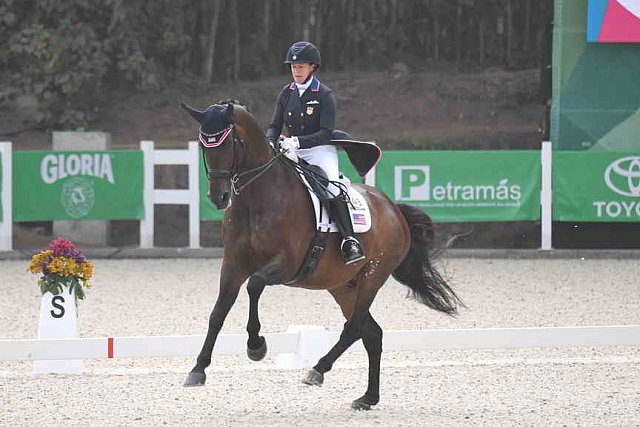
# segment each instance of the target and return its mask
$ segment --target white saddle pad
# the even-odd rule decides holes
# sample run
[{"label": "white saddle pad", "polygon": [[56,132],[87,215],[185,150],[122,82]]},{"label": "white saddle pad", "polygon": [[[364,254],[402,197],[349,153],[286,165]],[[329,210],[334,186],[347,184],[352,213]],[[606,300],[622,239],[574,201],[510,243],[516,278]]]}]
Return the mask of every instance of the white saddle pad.
[{"label": "white saddle pad", "polygon": [[[355,233],[363,233],[369,231],[372,223],[370,210],[365,199],[351,184],[347,178],[340,181],[348,188],[348,193],[350,200],[348,205]],[[318,197],[310,189],[310,187],[304,176],[301,176],[307,187],[311,199],[313,203],[317,230],[324,232],[338,232],[337,226],[329,214],[326,204],[321,205]]]}]

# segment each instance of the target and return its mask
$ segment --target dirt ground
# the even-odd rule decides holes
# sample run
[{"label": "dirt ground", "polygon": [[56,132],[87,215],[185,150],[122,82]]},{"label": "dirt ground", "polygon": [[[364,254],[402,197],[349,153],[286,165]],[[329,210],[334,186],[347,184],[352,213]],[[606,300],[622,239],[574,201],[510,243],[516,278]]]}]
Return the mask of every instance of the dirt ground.
[{"label": "dirt ground", "polygon": [[[384,351],[381,376],[381,403],[369,413],[354,413],[348,405],[366,389],[367,360],[363,352],[346,353],[327,375],[323,387],[311,389],[300,382],[305,370],[279,369],[272,353],[259,363],[250,362],[245,356],[214,356],[205,387],[186,389],[180,385],[196,358],[131,358],[86,361],[83,375],[35,375],[32,362],[0,362],[0,426],[60,425],[89,426],[206,425],[286,426],[302,424],[327,426],[640,426],[640,347],[620,347],[573,347],[509,350]],[[437,328],[628,325],[640,324],[639,264],[630,260],[511,260],[449,259],[439,264],[467,305],[458,318],[449,318],[406,298],[407,289],[392,279],[380,290],[370,312],[385,331]],[[85,300],[79,303],[80,337],[171,335],[204,334],[209,314],[218,292],[220,259],[114,260],[95,260],[95,278]],[[289,325],[316,324],[340,332],[344,321],[337,306],[328,293],[278,286],[266,288],[259,306],[263,333],[284,332]],[[0,339],[36,338],[40,298],[35,281],[23,261],[0,261],[4,280],[0,280]],[[248,294],[242,290],[224,325],[222,333],[244,334],[248,310]]]},{"label": "dirt ground", "polygon": [[[539,101],[540,72],[536,69],[510,72],[500,69],[490,69],[474,72],[457,72],[451,69],[411,71],[405,65],[386,72],[341,72],[319,73],[319,79],[334,89],[339,110],[337,127],[348,131],[355,137],[378,142],[384,149],[407,148],[476,148],[481,149],[538,147],[544,117],[544,107]],[[161,147],[181,147],[196,135],[196,127],[192,119],[178,107],[181,101],[203,108],[219,100],[236,99],[248,106],[260,123],[268,124],[277,92],[289,81],[289,75],[275,78],[206,86],[197,81],[183,80],[158,91],[140,94],[117,94],[113,103],[100,112],[99,118],[86,129],[111,133],[113,148],[138,148],[140,140],[151,139]],[[38,125],[29,121],[34,106],[21,108],[15,103],[0,110],[0,136],[15,143],[17,149],[49,149],[51,145],[51,130],[30,130]]]}]

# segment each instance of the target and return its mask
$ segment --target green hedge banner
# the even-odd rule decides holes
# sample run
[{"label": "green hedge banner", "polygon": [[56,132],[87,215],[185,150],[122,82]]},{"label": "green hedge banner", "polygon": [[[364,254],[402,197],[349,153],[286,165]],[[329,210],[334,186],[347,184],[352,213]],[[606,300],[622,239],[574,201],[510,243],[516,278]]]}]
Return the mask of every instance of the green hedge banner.
[{"label": "green hedge banner", "polygon": [[141,151],[125,150],[106,151],[15,151],[13,157],[13,221],[128,219],[140,219],[144,218],[143,197],[143,155]]},{"label": "green hedge banner", "polygon": [[[225,212],[217,210],[208,198],[207,194],[209,190],[208,186],[208,182],[204,168],[203,162],[200,162],[199,170],[200,196],[200,217],[202,221],[222,221]],[[361,183],[362,180],[355,169],[351,164],[345,152],[340,150],[339,155],[339,170],[353,182]]]},{"label": "green hedge banner", "polygon": [[612,222],[640,222],[640,152],[598,152],[594,151],[584,152],[566,152],[554,152],[553,159],[553,219],[559,221]]},{"label": "green hedge banner", "polygon": [[421,208],[437,222],[470,222],[536,220],[540,218],[540,152],[532,150],[512,150],[508,151],[385,151],[376,171],[376,186],[387,194],[394,201],[413,205]]}]

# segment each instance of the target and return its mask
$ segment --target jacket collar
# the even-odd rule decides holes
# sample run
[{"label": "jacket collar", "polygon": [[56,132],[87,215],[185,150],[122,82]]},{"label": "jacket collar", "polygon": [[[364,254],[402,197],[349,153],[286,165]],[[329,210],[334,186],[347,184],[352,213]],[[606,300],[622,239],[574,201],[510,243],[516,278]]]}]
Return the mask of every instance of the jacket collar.
[{"label": "jacket collar", "polygon": [[[313,74],[311,82],[308,88],[310,90],[314,92],[318,92],[320,89],[320,83],[316,76],[314,75]],[[297,88],[294,80],[289,86],[289,90],[297,90]]]}]

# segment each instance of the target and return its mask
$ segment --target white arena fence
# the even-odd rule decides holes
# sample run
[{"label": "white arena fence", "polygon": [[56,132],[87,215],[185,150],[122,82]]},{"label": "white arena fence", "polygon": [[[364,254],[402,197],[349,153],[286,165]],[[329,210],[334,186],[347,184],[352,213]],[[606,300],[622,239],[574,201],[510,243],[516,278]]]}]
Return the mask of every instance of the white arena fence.
[{"label": "white arena fence", "polygon": [[[189,248],[200,248],[199,169],[200,162],[198,141],[190,141],[188,149],[169,149],[155,150],[153,141],[141,141],[140,145],[144,160],[144,185],[143,200],[145,216],[140,225],[140,248],[152,248],[154,240],[154,204],[180,205],[189,205]],[[3,212],[0,221],[0,251],[12,251],[12,147],[10,142],[0,142],[0,149],[2,176],[0,192]],[[552,234],[552,151],[550,141],[542,142],[541,157],[541,189],[540,193],[541,213],[541,250],[551,250]],[[188,189],[154,189],[154,165],[188,165]],[[366,177],[366,183],[375,186],[375,166]]]},{"label": "white arena fence", "polygon": [[[460,350],[465,349],[503,349],[567,347],[640,346],[640,325],[623,325],[619,326],[550,327],[445,329],[385,331],[383,339],[383,351]],[[175,336],[108,337],[102,338],[0,340],[0,361],[70,360],[75,359],[111,359],[131,357],[195,357],[199,352],[204,341],[205,335]],[[331,332],[319,326],[291,326],[285,333],[265,333],[269,354],[287,356],[279,363],[282,367],[301,368],[313,366],[339,338],[339,332]],[[245,355],[247,334],[221,334],[218,338],[213,353],[220,355]],[[365,351],[359,340],[348,351]]]}]

